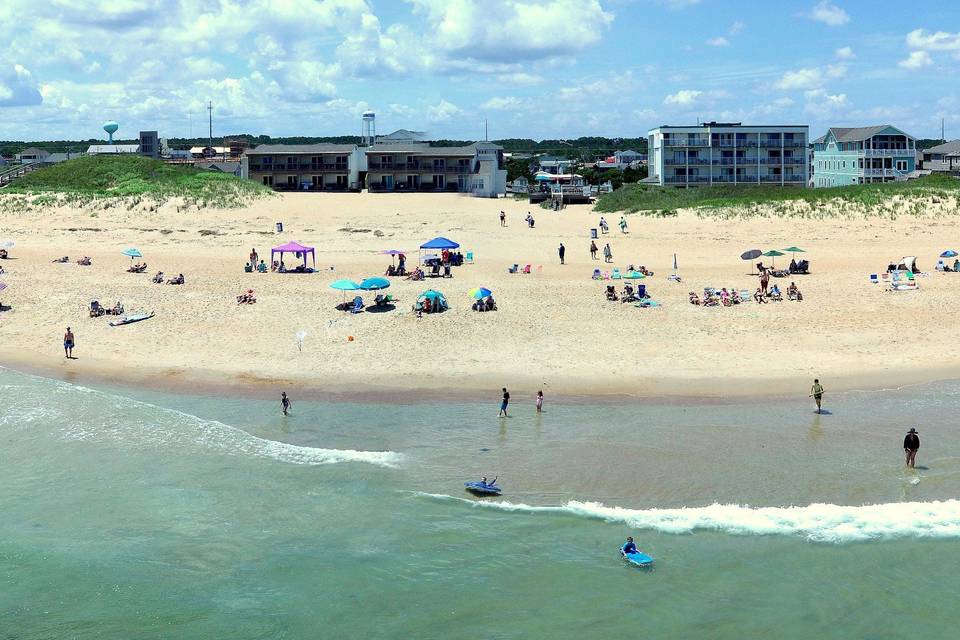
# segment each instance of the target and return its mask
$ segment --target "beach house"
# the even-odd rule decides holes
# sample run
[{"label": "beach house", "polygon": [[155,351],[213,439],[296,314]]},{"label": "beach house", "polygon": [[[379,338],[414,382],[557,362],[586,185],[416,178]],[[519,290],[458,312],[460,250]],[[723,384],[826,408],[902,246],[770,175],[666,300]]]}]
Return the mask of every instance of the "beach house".
[{"label": "beach house", "polygon": [[23,164],[42,163],[50,154],[47,150],[34,147],[29,147],[16,154],[14,159]]},{"label": "beach house", "polygon": [[916,169],[917,152],[915,138],[890,124],[866,127],[850,128],[832,127],[821,137],[813,141],[813,170],[812,183],[814,187],[829,187],[877,182],[884,182],[907,179]]},{"label": "beach house", "polygon": [[504,164],[502,147],[488,142],[477,142],[464,146],[432,146],[425,142],[380,142],[364,149],[367,173],[366,185],[370,192],[408,192],[413,191],[469,193],[481,197],[498,197],[506,192],[506,170]]},{"label": "beach house", "polygon": [[926,149],[922,151],[922,169],[937,172],[960,173],[960,139],[949,142]]},{"label": "beach house", "polygon": [[276,144],[263,144],[246,151],[242,157],[240,173],[241,177],[254,180],[279,191],[336,191],[357,190],[361,188],[361,166],[364,161],[362,152],[356,144],[319,143],[300,145]]},{"label": "beach house", "polygon": [[665,186],[689,187],[725,184],[768,185],[806,187],[808,182],[808,125],[759,126],[730,123],[707,122],[693,126],[661,126],[648,131],[648,157],[649,175],[648,182]]}]

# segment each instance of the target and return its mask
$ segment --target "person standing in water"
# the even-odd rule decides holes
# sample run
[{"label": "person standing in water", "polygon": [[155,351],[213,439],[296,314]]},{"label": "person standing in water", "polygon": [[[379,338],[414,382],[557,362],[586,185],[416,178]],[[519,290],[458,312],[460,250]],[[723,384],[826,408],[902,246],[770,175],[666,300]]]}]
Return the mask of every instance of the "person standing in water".
[{"label": "person standing in water", "polygon": [[289,398],[285,392],[282,392],[281,397],[281,406],[283,415],[286,416],[288,415],[288,412],[291,406],[291,402]]},{"label": "person standing in water", "polygon": [[906,457],[906,466],[913,469],[915,466],[915,460],[918,450],[920,447],[920,440],[917,432],[915,428],[910,428],[904,439],[903,445]]},{"label": "person standing in water", "polygon": [[536,404],[536,413],[542,413],[542,407],[544,398],[542,389],[537,393]]},{"label": "person standing in water", "polygon": [[72,332],[70,327],[66,327],[66,332],[64,336],[63,342],[65,353],[65,357],[69,359],[73,358],[72,354],[72,350],[74,346],[75,342],[75,338]]},{"label": "person standing in water", "polygon": [[822,397],[824,390],[820,384],[818,379],[815,379],[811,389],[810,397],[814,398],[817,408],[816,412],[821,414],[821,407]]},{"label": "person standing in water", "polygon": [[501,417],[508,417],[507,411],[510,395],[506,388],[502,388],[503,395],[502,398],[502,402],[499,414],[497,414]]}]

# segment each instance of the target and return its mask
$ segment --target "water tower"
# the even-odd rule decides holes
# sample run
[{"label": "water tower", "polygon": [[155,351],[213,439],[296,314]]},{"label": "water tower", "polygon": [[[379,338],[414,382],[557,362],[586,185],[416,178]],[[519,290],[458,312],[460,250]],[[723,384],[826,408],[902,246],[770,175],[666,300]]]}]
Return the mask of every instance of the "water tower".
[{"label": "water tower", "polygon": [[113,144],[113,135],[119,128],[119,124],[114,121],[108,121],[103,124],[103,130],[108,133],[109,139],[109,144]]},{"label": "water tower", "polygon": [[375,117],[375,113],[369,110],[362,113],[362,146],[370,146],[374,144],[376,136]]}]

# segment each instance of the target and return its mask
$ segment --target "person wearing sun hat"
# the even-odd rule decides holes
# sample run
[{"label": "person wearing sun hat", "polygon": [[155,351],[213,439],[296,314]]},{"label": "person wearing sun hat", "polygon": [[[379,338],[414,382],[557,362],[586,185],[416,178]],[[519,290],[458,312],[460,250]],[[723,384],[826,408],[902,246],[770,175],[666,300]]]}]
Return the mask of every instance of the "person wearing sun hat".
[{"label": "person wearing sun hat", "polygon": [[915,468],[915,460],[917,452],[920,447],[920,440],[917,432],[915,428],[911,427],[904,439],[903,445],[906,456],[906,465],[910,468]]}]

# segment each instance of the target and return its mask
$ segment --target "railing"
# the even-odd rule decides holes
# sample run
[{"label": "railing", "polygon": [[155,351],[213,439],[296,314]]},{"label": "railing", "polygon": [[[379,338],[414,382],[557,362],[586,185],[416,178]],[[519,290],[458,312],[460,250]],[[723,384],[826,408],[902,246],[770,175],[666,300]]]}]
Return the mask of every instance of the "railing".
[{"label": "railing", "polygon": [[873,177],[897,177],[905,174],[908,172],[890,168],[878,169],[880,168],[866,168],[862,170],[864,176]]},{"label": "railing", "polygon": [[856,152],[868,157],[915,156],[916,150],[914,149],[863,149]]},{"label": "railing", "polygon": [[0,187],[4,187],[14,180],[34,170],[39,167],[39,163],[30,163],[28,164],[20,165],[0,171]]},{"label": "railing", "polygon": [[670,139],[664,139],[663,144],[664,146],[673,147],[710,147],[710,139],[694,139],[696,140],[680,139],[676,140]]}]

